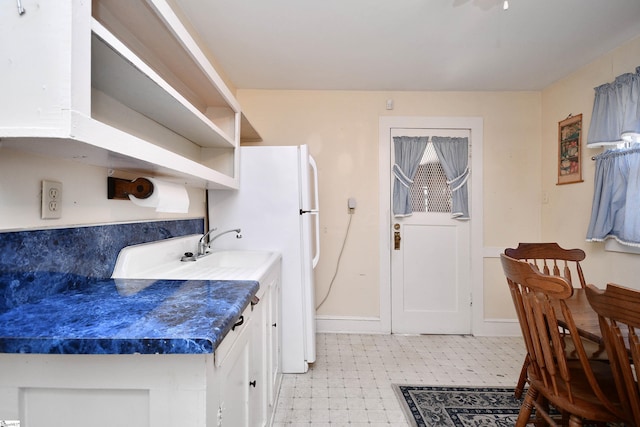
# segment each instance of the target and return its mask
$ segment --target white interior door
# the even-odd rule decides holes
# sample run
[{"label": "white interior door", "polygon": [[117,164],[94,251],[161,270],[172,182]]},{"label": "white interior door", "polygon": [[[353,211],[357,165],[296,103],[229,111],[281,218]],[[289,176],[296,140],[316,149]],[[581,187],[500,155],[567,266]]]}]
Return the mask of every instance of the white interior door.
[{"label": "white interior door", "polygon": [[[410,191],[413,210],[413,215],[405,217],[390,217],[391,249],[391,329],[393,333],[428,334],[471,334],[471,281],[470,230],[469,221],[452,220],[450,212],[450,192],[446,183],[446,177],[432,144],[429,142]],[[393,151],[393,136],[441,136],[470,137],[469,130],[443,129],[391,129],[391,168],[395,161]]]}]

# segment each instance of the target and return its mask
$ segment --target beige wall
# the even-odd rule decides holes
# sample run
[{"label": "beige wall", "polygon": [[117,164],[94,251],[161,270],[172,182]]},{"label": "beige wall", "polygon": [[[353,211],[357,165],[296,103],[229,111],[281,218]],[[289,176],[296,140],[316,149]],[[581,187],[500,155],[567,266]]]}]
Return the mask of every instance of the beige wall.
[{"label": "beige wall", "polygon": [[[640,63],[640,37],[630,42],[620,47],[545,89],[542,93],[542,189],[549,197],[549,202],[542,205],[542,236],[544,240],[558,241],[562,246],[583,248],[587,254],[584,268],[587,281],[602,287],[608,282],[615,282],[640,289],[640,255],[633,255],[604,251],[604,243],[586,242],[585,238],[590,216],[593,193],[595,163],[590,158],[602,152],[604,148],[586,148],[586,139],[593,106],[594,87],[613,81],[616,76],[628,72],[633,72]],[[570,114],[583,114],[583,183],[556,186],[558,149],[557,142],[558,123]]]},{"label": "beige wall", "polygon": [[[74,225],[100,224],[104,223],[163,219],[203,217],[205,212],[205,191],[201,189],[189,188],[190,206],[188,214],[158,214],[151,208],[139,207],[128,201],[114,200],[107,200],[107,169],[90,166],[77,162],[43,157],[0,147],[0,231],[19,229],[37,229],[49,227],[62,227]],[[53,220],[40,220],[41,204],[41,183],[44,179],[62,182],[63,187],[62,208],[62,218]],[[113,176],[132,179],[137,177],[124,173],[117,173]]]},{"label": "beige wall", "polygon": [[[289,145],[308,144],[319,166],[321,225],[321,257],[316,273],[317,284],[316,297],[321,300],[329,288],[348,222],[347,199],[354,196],[358,203],[338,273],[326,303],[318,310],[318,314],[328,316],[379,317],[379,253],[378,122],[380,116],[481,116],[484,120],[484,246],[504,247],[512,245],[521,240],[538,240],[540,236],[540,148],[541,97],[537,92],[492,93],[420,92],[294,91],[238,90],[237,96],[247,116],[263,138],[266,145]],[[500,271],[489,267],[485,276],[485,318],[513,318],[512,304]],[[385,102],[391,97],[394,101],[394,110],[386,111]]]},{"label": "beige wall", "polygon": [[[587,243],[584,238],[589,218],[593,186],[593,163],[589,158],[602,150],[583,148],[584,183],[557,186],[557,123],[568,115],[582,113],[586,137],[593,101],[593,87],[613,80],[617,75],[634,70],[640,56],[640,39],[636,39],[540,92],[387,92],[238,90],[237,96],[247,116],[268,145],[286,145],[309,144],[320,169],[322,257],[316,273],[318,300],[325,295],[334,272],[348,221],[346,202],[348,197],[356,197],[358,204],[338,274],[328,299],[318,314],[339,317],[379,317],[379,313],[378,214],[378,118],[384,115],[413,116],[481,116],[484,120],[484,211],[485,319],[515,318],[496,255],[502,249],[520,241],[553,240],[565,246],[585,248],[589,257],[585,267],[588,280],[599,285],[612,281],[640,288],[636,278],[640,272],[639,256],[604,251],[602,243]],[[186,215],[162,214],[126,202],[106,200],[106,169],[78,163],[31,155],[3,148],[0,143],[0,230],[19,229],[204,216],[204,190],[188,189],[192,205]],[[40,220],[40,183],[42,179],[60,180],[64,187],[62,220]],[[394,99],[395,109],[385,110],[385,100]],[[543,193],[548,196],[548,203],[542,203]]]}]

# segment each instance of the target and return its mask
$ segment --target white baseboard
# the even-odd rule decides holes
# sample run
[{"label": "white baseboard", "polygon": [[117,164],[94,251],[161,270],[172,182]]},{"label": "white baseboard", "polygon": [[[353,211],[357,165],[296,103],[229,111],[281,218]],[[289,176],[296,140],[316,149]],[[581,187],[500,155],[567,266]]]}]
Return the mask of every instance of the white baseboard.
[{"label": "white baseboard", "polygon": [[[379,318],[357,317],[316,316],[316,331],[319,333],[349,333],[372,334],[391,334],[390,330],[384,326]],[[473,335],[478,336],[521,336],[521,332],[519,324],[516,319],[485,319],[479,327],[474,328]]]},{"label": "white baseboard", "polygon": [[389,334],[391,330],[385,330],[384,326],[379,318],[367,317],[354,317],[346,316],[342,317],[332,316],[316,316],[316,331],[319,333],[352,333],[375,334]]},{"label": "white baseboard", "polygon": [[474,328],[473,335],[476,336],[521,336],[522,334],[518,319],[485,319],[478,327]]}]

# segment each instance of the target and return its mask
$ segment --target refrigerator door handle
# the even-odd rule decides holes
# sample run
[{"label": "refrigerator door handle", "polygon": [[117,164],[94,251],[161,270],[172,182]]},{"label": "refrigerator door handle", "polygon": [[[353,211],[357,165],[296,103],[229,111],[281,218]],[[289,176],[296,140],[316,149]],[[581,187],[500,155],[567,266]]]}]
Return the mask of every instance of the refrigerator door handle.
[{"label": "refrigerator door handle", "polygon": [[319,203],[318,180],[318,174],[317,165],[313,157],[309,155],[309,163],[313,172],[314,194],[314,203],[313,207],[316,208],[310,213],[316,215],[315,222],[315,252],[312,263],[314,269],[317,265],[319,260],[320,252],[320,247],[319,240],[320,235],[319,218]]}]

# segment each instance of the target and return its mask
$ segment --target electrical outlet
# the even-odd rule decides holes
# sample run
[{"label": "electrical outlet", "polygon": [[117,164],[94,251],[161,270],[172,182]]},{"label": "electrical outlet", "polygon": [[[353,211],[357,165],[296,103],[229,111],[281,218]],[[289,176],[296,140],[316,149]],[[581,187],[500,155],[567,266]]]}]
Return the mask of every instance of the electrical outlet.
[{"label": "electrical outlet", "polygon": [[54,181],[42,180],[42,195],[41,218],[44,219],[57,219],[61,218],[62,198],[62,183]]}]

